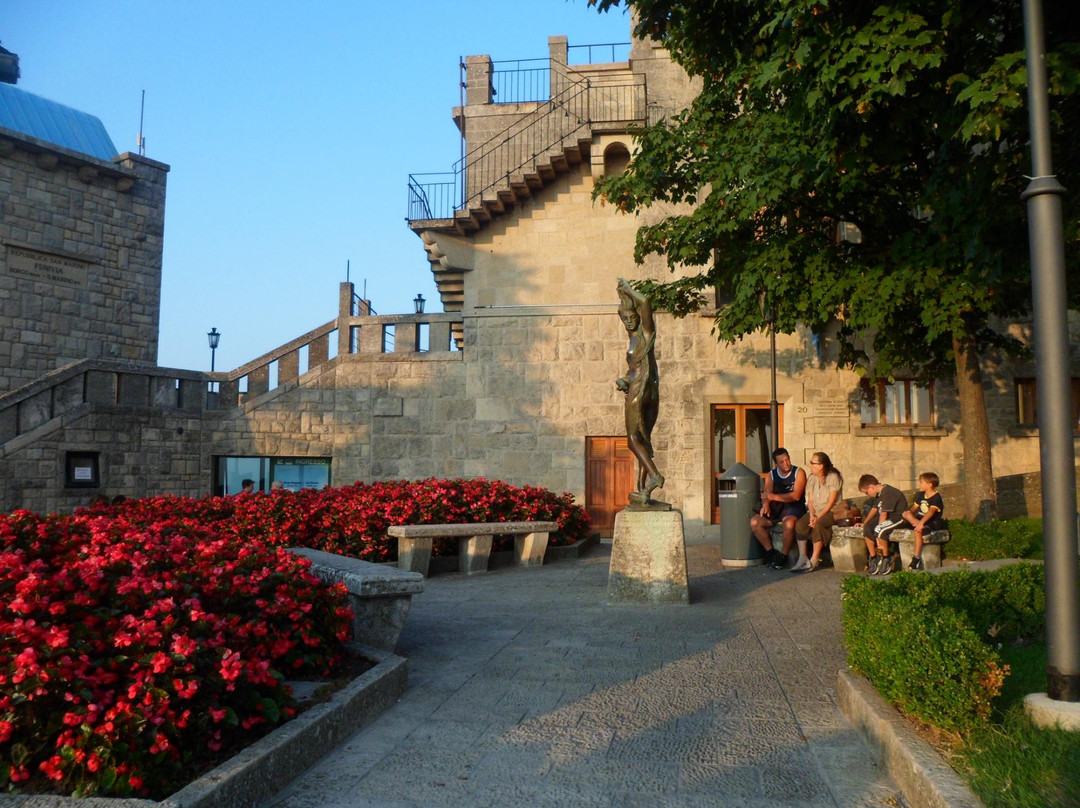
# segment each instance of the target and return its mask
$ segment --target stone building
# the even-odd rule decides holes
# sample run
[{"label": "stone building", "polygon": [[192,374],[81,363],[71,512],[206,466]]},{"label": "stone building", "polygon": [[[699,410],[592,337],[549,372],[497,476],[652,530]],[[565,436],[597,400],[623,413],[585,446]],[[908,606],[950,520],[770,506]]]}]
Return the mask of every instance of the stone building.
[{"label": "stone building", "polygon": [[[12,181],[12,206],[43,204],[52,229],[0,234],[20,249],[86,261],[88,285],[109,282],[110,292],[79,288],[69,293],[103,323],[81,353],[65,344],[41,352],[43,363],[0,393],[0,509],[68,510],[94,494],[231,493],[249,476],[264,490],[277,478],[290,487],[431,476],[479,476],[572,492],[606,532],[632,485],[633,461],[625,446],[622,397],[613,381],[625,371],[626,333],[617,315],[616,278],[662,277],[668,270],[661,263],[633,264],[635,230],[645,221],[591,201],[596,177],[625,168],[634,148],[629,128],[686,105],[696,88],[654,43],[634,41],[627,54],[571,48],[564,37],[552,37],[542,67],[509,66],[478,55],[464,63],[465,104],[451,113],[466,139],[463,164],[446,178],[411,177],[409,222],[434,273],[443,312],[378,316],[343,283],[333,319],[234,370],[210,374],[157,368],[150,352],[133,356],[107,322],[131,328],[130,316],[152,300],[155,334],[160,245],[165,166],[127,154],[111,161],[83,155],[103,200],[126,211],[124,199],[157,199],[129,207],[148,218],[130,220],[124,233],[98,227],[71,150],[51,145],[67,191],[37,192],[45,178]],[[717,479],[736,460],[760,471],[768,466],[771,388],[775,377],[779,441],[802,466],[813,451],[827,451],[845,476],[848,498],[859,475],[868,471],[901,488],[912,488],[921,470],[936,470],[948,487],[964,483],[964,467],[955,384],[944,378],[926,390],[903,378],[877,389],[871,405],[855,374],[838,368],[833,341],[803,333],[776,337],[774,374],[769,334],[723,345],[711,335],[713,308],[683,319],[657,315],[662,409],[653,437],[666,486],[653,494],[682,510],[688,538],[718,538]],[[1038,441],[1034,421],[1034,367],[988,357],[984,369],[996,472],[1005,513],[1039,512]],[[0,134],[14,145],[0,152],[0,180],[35,170],[42,141],[5,129]],[[70,292],[40,279],[12,279],[0,279],[44,300]],[[0,351],[27,353],[36,337],[7,325]],[[124,191],[105,186],[105,166],[133,181]],[[149,289],[124,287],[133,266],[146,269]]]},{"label": "stone building", "polygon": [[[167,166],[131,153],[119,154],[98,118],[0,82],[0,319],[0,392],[13,390],[67,364],[86,358],[112,358],[154,364],[157,356]],[[6,76],[18,77],[17,58]]]}]

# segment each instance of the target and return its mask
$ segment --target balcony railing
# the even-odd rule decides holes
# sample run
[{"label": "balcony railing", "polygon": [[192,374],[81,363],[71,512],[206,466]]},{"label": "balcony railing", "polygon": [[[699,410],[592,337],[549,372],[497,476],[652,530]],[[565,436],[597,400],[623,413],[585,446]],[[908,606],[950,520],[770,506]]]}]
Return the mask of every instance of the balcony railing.
[{"label": "balcony railing", "polygon": [[577,139],[591,136],[591,128],[599,124],[621,122],[645,122],[645,76],[637,75],[601,80],[586,78],[576,79],[574,73],[565,73],[563,80],[566,86],[549,101],[521,118],[505,130],[469,152],[447,173],[410,175],[408,183],[408,221],[451,219],[456,211],[479,205],[482,199],[497,190],[508,189],[512,181],[519,175],[531,172],[544,156],[576,144]]}]

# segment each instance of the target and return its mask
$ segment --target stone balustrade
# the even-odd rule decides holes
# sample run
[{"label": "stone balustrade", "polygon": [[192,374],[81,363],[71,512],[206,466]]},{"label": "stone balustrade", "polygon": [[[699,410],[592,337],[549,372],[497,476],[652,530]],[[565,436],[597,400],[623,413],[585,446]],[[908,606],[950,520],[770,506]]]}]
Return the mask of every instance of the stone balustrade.
[{"label": "stone balustrade", "polygon": [[94,405],[116,405],[187,411],[192,414],[256,404],[265,397],[296,386],[301,375],[330,367],[336,357],[362,354],[366,360],[380,354],[387,361],[444,359],[464,340],[460,314],[372,315],[365,301],[355,308],[352,284],[343,282],[339,297],[339,317],[231,371],[210,373],[172,369],[128,360],[94,359],[81,360],[58,369],[21,388],[0,395],[0,448],[12,441],[20,441],[7,449],[17,448],[63,426],[66,420],[80,416]]}]

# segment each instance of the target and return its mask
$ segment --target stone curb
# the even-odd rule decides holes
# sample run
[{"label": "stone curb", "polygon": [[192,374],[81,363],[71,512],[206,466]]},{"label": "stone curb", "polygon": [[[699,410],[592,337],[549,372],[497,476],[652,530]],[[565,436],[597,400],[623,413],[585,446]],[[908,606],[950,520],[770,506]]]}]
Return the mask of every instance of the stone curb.
[{"label": "stone curb", "polygon": [[296,718],[275,730],[222,764],[160,802],[126,798],[77,798],[46,795],[0,795],[0,808],[250,808],[268,799],[330,751],[392,705],[404,691],[407,683],[407,659],[357,643],[348,644],[376,665],[338,691],[327,701],[313,706]]},{"label": "stone curb", "polygon": [[866,679],[846,668],[839,671],[837,693],[839,707],[851,723],[866,736],[872,748],[879,753],[889,773],[913,808],[985,808],[984,804],[968,787],[932,746],[917,735],[906,719],[887,703]]},{"label": "stone curb", "polygon": [[599,544],[600,538],[598,533],[591,533],[590,535],[569,545],[550,546],[546,549],[545,558],[545,562],[579,558],[583,555],[591,548]]}]

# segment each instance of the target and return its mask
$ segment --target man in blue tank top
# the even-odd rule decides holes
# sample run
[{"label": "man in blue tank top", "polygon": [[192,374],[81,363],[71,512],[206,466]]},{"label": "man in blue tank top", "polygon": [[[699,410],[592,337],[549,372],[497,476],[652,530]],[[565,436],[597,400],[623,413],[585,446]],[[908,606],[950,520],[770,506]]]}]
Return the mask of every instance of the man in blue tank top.
[{"label": "man in blue tank top", "polygon": [[[752,533],[765,550],[764,564],[778,570],[784,568],[795,541],[795,526],[798,519],[806,512],[805,491],[807,480],[805,471],[792,465],[789,453],[785,448],[779,447],[771,453],[775,466],[766,477],[762,494],[762,506],[759,512],[752,517],[750,524]],[[783,524],[783,542],[782,551],[775,551],[768,531],[778,522]]]}]

